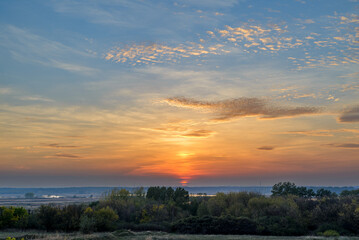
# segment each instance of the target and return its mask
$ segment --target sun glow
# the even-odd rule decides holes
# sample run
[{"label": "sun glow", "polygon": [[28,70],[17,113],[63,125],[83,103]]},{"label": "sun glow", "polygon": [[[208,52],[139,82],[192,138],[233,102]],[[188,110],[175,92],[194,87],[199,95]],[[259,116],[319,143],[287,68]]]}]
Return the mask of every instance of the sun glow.
[{"label": "sun glow", "polygon": [[194,155],[194,153],[186,152],[180,152],[176,154],[178,155],[177,156],[181,157],[182,158],[187,158]]},{"label": "sun glow", "polygon": [[182,186],[187,186],[188,182],[188,180],[191,178],[185,177],[184,176],[180,182]]}]

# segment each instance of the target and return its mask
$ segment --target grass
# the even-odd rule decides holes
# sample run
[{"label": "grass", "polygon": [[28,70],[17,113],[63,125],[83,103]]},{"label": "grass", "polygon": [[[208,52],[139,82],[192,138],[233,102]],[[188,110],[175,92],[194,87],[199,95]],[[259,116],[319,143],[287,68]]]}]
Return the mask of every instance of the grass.
[{"label": "grass", "polygon": [[330,237],[332,238],[312,236],[290,237],[263,236],[231,235],[193,235],[177,234],[173,234],[162,232],[155,232],[151,231],[137,232],[128,231],[118,231],[112,232],[87,234],[75,233],[50,233],[34,231],[28,231],[24,232],[14,231],[0,232],[0,240],[4,240],[8,237],[14,237],[18,240],[22,238],[26,239],[57,240],[107,240],[105,239],[112,240],[120,239],[127,240],[203,240],[218,240],[216,239],[225,240],[322,240],[326,239],[339,240],[359,240],[359,237]]}]

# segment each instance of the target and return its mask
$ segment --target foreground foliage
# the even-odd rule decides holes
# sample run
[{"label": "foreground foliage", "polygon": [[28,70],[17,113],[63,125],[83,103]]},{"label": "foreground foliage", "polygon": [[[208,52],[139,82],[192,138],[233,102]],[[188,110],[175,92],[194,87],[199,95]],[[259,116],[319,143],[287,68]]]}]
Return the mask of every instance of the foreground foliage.
[{"label": "foreground foliage", "polygon": [[44,205],[34,211],[28,211],[23,208],[7,207],[0,207],[0,229],[10,228],[25,229],[37,229],[47,231],[80,232],[87,233],[113,231],[117,229],[130,229],[136,231],[143,231],[148,230],[195,234],[250,234],[288,236],[311,235],[328,236],[351,235],[359,235],[359,195],[357,190],[344,192],[339,196],[323,189],[315,191],[302,187],[298,187],[291,183],[278,183],[273,187],[272,196],[268,197],[257,193],[240,192],[236,193],[219,193],[212,197],[205,196],[195,197],[190,197],[187,191],[182,188],[150,187],[146,195],[142,187],[131,193],[124,189],[115,189],[105,194],[101,200],[87,205],[70,205],[63,207],[52,205]]},{"label": "foreground foliage", "polygon": [[[128,230],[118,230],[120,231],[97,233],[88,234],[74,233],[55,233],[33,232],[0,232],[0,240],[8,240],[6,236],[8,235],[15,236],[10,238],[11,240],[34,239],[69,240],[108,240],[110,239],[115,240],[119,239],[124,240],[219,240],[288,240],[328,240],[328,237],[311,237],[305,236],[301,237],[275,236],[266,236],[244,235],[199,235],[177,234],[161,232],[150,231],[140,232],[135,232]],[[337,237],[333,238],[329,238],[329,239],[344,240],[359,240],[359,237]]]}]

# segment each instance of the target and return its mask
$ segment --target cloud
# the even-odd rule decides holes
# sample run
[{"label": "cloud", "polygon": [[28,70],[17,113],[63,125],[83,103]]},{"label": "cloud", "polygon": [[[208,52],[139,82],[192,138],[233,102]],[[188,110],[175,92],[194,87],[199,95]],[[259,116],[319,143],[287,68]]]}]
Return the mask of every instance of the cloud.
[{"label": "cloud", "polygon": [[272,146],[262,146],[256,149],[261,150],[268,150],[266,151],[270,150],[274,150],[276,148]]},{"label": "cloud", "polygon": [[86,2],[78,1],[62,1],[52,2],[52,6],[56,12],[63,13],[71,14],[77,17],[83,18],[93,23],[108,25],[114,25],[120,27],[124,27],[128,26],[135,27],[136,23],[132,23],[135,19],[132,13],[134,12],[141,13],[141,16],[146,15],[154,11],[148,4],[142,4],[135,1],[122,0],[118,2],[114,1],[103,1],[95,2],[92,4],[87,4]]},{"label": "cloud", "polygon": [[80,156],[67,153],[57,153],[55,155],[49,156],[45,156],[44,158],[66,158],[79,159],[83,157]]},{"label": "cloud", "polygon": [[105,59],[114,61],[120,63],[126,63],[130,64],[134,66],[138,64],[146,64],[165,63],[170,62],[174,63],[182,59],[192,57],[197,57],[210,54],[215,55],[219,54],[222,49],[223,45],[217,44],[206,47],[201,44],[189,43],[172,46],[163,44],[153,43],[148,43],[146,44],[136,44],[128,45],[120,47],[114,47],[113,49],[106,53]]},{"label": "cloud", "polygon": [[244,98],[244,97],[235,99],[211,102],[207,101],[200,101],[189,98],[181,97],[176,97],[172,98],[168,98],[164,100],[167,104],[172,105],[178,107],[196,109],[217,113],[218,117],[212,120],[220,121],[224,121],[229,120],[236,117],[257,116],[262,119],[267,119],[287,117],[292,117],[300,115],[314,114],[319,112],[321,110],[316,107],[300,107],[280,106],[276,106],[275,103],[263,99],[255,98]]},{"label": "cloud", "polygon": [[350,123],[359,122],[359,106],[355,106],[350,109],[347,110],[342,113],[338,120],[343,123]]},{"label": "cloud", "polygon": [[341,148],[359,148],[359,144],[355,143],[348,143],[344,144],[341,144],[336,146],[336,147]]},{"label": "cloud", "polygon": [[26,30],[10,25],[0,27],[0,46],[5,46],[9,51],[14,59],[20,62],[30,62],[60,69],[71,72],[87,75],[91,75],[100,71],[98,69],[82,65],[82,62],[94,57],[92,54],[68,46],[56,41],[50,40]]},{"label": "cloud", "polygon": [[[325,25],[310,19],[296,19],[302,24],[288,24],[284,22],[262,22],[250,21],[234,25],[226,25],[216,28],[208,28],[205,35],[199,33],[194,36],[195,40],[174,44],[164,43],[160,44],[147,43],[149,44],[136,43],[130,46],[114,47],[106,53],[106,59],[121,63],[126,63],[134,66],[140,64],[176,63],[180,60],[192,57],[202,58],[206,56],[211,56],[229,54],[260,54],[265,52],[272,53],[276,53],[280,51],[286,51],[290,49],[301,48],[300,53],[289,57],[292,63],[299,71],[305,68],[328,67],[337,66],[343,64],[358,64],[359,60],[355,53],[359,35],[358,32],[359,28],[354,28],[351,26],[338,28],[339,21],[343,24],[357,23],[357,15],[352,15],[349,17],[332,17],[332,21],[327,21]],[[315,27],[323,28],[326,34],[310,33],[305,29],[307,24],[315,25]],[[328,54],[321,54],[317,56],[301,55],[303,53],[315,52],[319,48],[324,48],[328,49]]]},{"label": "cloud", "polygon": [[345,84],[342,86],[342,90],[341,90],[342,92],[351,91],[359,91],[359,84]]},{"label": "cloud", "polygon": [[334,135],[330,132],[332,131],[326,130],[313,130],[311,131],[289,131],[284,133],[289,134],[300,135],[313,136],[332,136]]},{"label": "cloud", "polygon": [[200,138],[207,138],[215,134],[216,132],[214,131],[202,129],[192,129],[192,125],[191,127],[190,125],[186,126],[185,122],[180,122],[178,123],[171,123],[167,124],[163,127],[153,128],[142,128],[145,130],[160,132],[165,134],[177,137]]},{"label": "cloud", "polygon": [[33,147],[42,148],[49,148],[64,149],[69,149],[82,148],[84,148],[80,146],[66,145],[61,145],[57,143],[51,143],[53,144],[48,144],[39,146],[35,146]]},{"label": "cloud", "polygon": [[49,102],[53,102],[54,100],[47,98],[46,98],[39,96],[24,96],[19,98],[20,100],[29,101],[38,101]]},{"label": "cloud", "polygon": [[179,2],[181,2],[186,4],[190,6],[204,7],[209,8],[216,8],[231,7],[237,4],[238,2],[238,0],[224,0],[220,1],[214,0],[198,0],[194,1],[190,0],[183,0]]},{"label": "cloud", "polygon": [[[227,25],[222,28],[216,29],[210,29],[202,36],[198,35],[196,42],[186,42],[175,44],[153,43],[136,43],[129,45],[125,45],[115,46],[105,54],[105,59],[114,61],[120,63],[126,63],[133,66],[141,64],[175,63],[183,59],[187,59],[193,57],[201,57],[218,55],[231,53],[235,48],[243,50],[243,53],[263,51],[278,51],[281,49],[293,48],[302,45],[302,44],[290,37],[280,36],[286,32],[285,28],[275,24],[264,27],[258,24],[247,24],[249,23],[236,26],[229,26]],[[236,49],[234,52],[238,52]]]},{"label": "cloud", "polygon": [[191,131],[184,134],[181,136],[188,137],[201,138],[205,138],[209,137],[215,133],[214,131],[206,130],[193,130],[195,131]]},{"label": "cloud", "polygon": [[320,130],[320,129],[318,130],[312,130],[296,131],[292,131],[284,132],[284,134],[302,135],[309,136],[317,136],[321,137],[326,136],[330,137],[334,136],[335,133],[345,133],[358,134],[359,132],[359,130],[357,129],[324,129]]},{"label": "cloud", "polygon": [[0,94],[5,94],[3,95],[8,94],[12,93],[12,90],[9,88],[0,88]]},{"label": "cloud", "polygon": [[81,157],[76,155],[64,153],[56,153],[55,155],[56,157],[69,158],[83,158]]}]

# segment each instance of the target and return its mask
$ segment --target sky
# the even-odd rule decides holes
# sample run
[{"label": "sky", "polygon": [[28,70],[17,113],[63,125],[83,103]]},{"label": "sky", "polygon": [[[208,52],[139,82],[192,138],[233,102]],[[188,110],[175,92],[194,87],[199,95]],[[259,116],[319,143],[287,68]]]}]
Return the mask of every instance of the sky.
[{"label": "sky", "polygon": [[1,0],[0,5],[0,187],[125,186],[209,186],[228,185],[235,186],[272,185],[281,181],[290,181],[300,185],[359,185],[359,2],[355,0],[113,0],[90,1],[57,0]]}]

